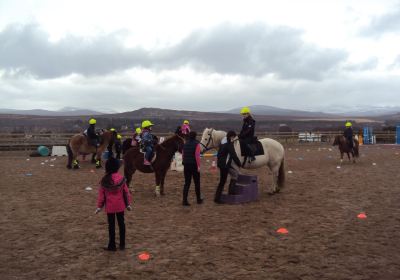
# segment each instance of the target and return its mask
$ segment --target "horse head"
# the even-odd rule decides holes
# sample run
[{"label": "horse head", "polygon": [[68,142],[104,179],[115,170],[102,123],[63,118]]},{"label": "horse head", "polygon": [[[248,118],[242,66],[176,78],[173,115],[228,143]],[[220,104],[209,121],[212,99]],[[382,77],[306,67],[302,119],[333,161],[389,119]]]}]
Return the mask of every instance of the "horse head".
[{"label": "horse head", "polygon": [[201,149],[201,153],[203,153],[213,148],[215,148],[214,139],[214,135],[213,135],[215,130],[212,128],[205,128],[202,134],[202,137],[200,143]]}]

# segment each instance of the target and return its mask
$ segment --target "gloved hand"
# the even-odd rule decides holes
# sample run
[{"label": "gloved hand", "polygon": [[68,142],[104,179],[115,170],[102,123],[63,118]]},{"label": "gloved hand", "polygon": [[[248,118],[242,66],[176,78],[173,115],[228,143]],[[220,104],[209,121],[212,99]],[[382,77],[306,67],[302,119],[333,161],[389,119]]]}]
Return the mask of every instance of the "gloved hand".
[{"label": "gloved hand", "polygon": [[95,211],[95,214],[99,213],[101,210],[101,208],[97,208]]},{"label": "gloved hand", "polygon": [[127,207],[128,212],[129,211],[133,210],[132,209],[132,208],[129,204]]}]

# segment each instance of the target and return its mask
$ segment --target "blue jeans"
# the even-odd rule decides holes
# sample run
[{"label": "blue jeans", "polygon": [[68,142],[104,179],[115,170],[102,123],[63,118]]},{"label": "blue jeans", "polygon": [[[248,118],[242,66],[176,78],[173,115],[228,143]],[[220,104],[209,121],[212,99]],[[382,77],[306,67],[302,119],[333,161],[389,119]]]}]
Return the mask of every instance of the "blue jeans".
[{"label": "blue jeans", "polygon": [[149,145],[150,146],[145,146],[145,159],[149,161],[151,161],[151,159],[153,155],[153,148]]}]

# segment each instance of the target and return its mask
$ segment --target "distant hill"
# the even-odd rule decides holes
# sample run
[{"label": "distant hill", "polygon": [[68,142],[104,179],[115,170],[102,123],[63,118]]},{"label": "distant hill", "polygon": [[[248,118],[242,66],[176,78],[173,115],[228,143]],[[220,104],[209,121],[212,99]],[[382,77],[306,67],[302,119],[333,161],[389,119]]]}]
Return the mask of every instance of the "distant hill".
[{"label": "distant hill", "polygon": [[39,116],[86,116],[103,115],[106,113],[96,111],[76,108],[70,107],[66,107],[62,109],[57,111],[44,110],[40,109],[24,110],[8,109],[4,108],[0,108],[0,114],[26,115]]},{"label": "distant hill", "polygon": [[[332,117],[337,117],[337,115],[333,114],[329,114],[321,112],[314,112],[298,110],[285,109],[277,107],[270,106],[264,105],[251,105],[253,106],[249,106],[251,110],[252,113],[256,115],[273,116],[297,117],[313,117],[311,118],[319,117],[323,118]],[[226,113],[235,114],[239,114],[241,108],[236,108],[223,112]]]}]

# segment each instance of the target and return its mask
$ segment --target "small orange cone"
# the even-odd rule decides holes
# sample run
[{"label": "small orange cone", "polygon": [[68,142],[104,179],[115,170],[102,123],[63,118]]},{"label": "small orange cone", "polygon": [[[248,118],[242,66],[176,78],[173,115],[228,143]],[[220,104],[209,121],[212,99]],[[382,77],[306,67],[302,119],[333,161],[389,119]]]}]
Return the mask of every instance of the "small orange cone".
[{"label": "small orange cone", "polygon": [[139,254],[138,257],[139,260],[142,261],[146,262],[146,261],[150,260],[151,256],[148,252],[143,252]]},{"label": "small orange cone", "polygon": [[366,219],[367,217],[367,215],[363,212],[362,212],[356,216],[360,219]]},{"label": "small orange cone", "polygon": [[285,228],[279,228],[277,231],[277,233],[283,234],[287,234],[290,232]]}]

